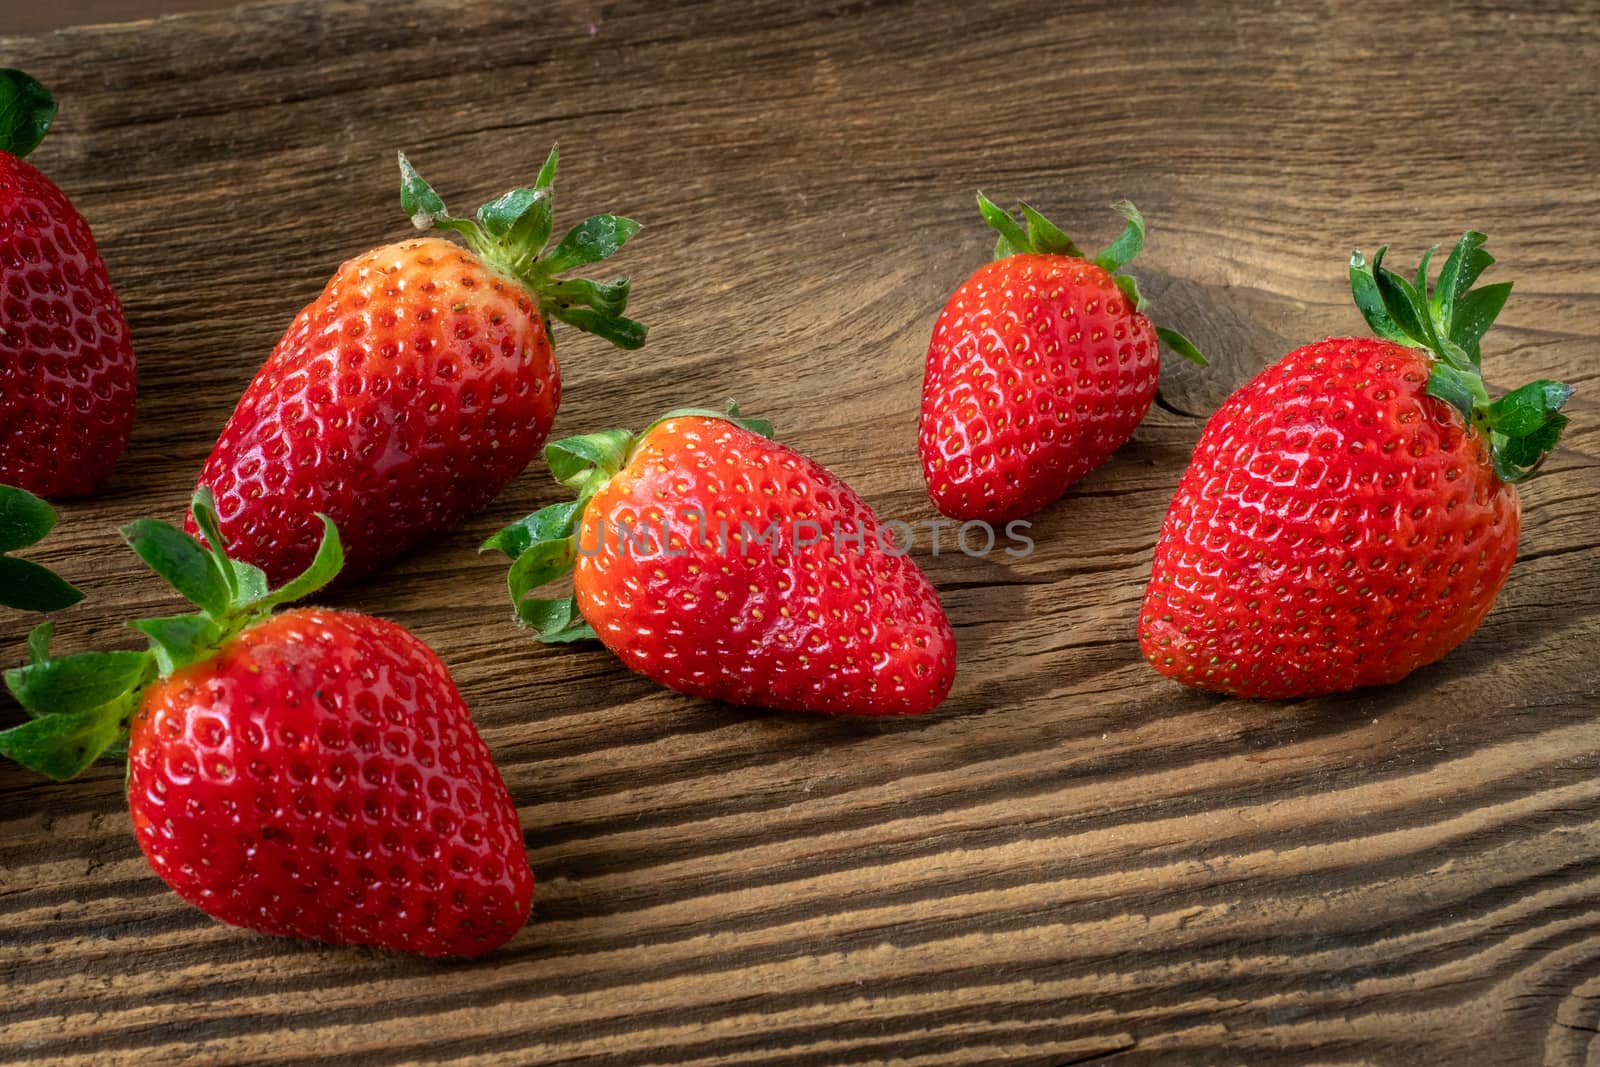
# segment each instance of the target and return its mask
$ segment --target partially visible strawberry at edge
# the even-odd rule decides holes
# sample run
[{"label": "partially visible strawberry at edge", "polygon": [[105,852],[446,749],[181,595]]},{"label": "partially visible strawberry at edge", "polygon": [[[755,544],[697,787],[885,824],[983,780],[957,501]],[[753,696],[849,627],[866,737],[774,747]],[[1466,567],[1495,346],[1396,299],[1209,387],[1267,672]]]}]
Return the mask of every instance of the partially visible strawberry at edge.
[{"label": "partially visible strawberry at edge", "polygon": [[23,158],[39,145],[56,113],[56,102],[38,82],[16,69],[0,69],[0,482],[52,499],[90,494],[109,474],[127,447],[135,417],[136,363],[126,318],[88,224],[56,184]]},{"label": "partially visible strawberry at edge", "polygon": [[[134,834],[151,867],[176,893],[219,920],[265,933],[345,944],[364,944],[428,956],[477,956],[506,943],[528,920],[533,886],[515,805],[442,660],[419,639],[395,623],[351,612],[301,608],[273,614],[274,607],[313,593],[335,577],[343,560],[336,528],[330,522],[308,571],[272,590],[263,572],[160,522],[140,519],[123,531],[135,553],[199,607],[198,613],[131,623],[148,639],[149,649],[50,658],[48,622],[30,636],[31,663],[6,673],[6,684],[33,718],[0,734],[0,752],[59,781],[75,776],[109,748],[127,744],[128,798]],[[192,509],[211,546],[225,546],[208,493],[199,492]]]}]

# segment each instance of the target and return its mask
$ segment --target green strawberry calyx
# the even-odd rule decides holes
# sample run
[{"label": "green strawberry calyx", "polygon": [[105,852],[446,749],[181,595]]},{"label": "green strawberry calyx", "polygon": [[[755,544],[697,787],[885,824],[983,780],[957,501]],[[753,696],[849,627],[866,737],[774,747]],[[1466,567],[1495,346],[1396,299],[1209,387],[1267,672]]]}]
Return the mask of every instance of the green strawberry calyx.
[{"label": "green strawberry calyx", "polygon": [[191,509],[210,547],[165,522],[141,518],[120,531],[137,556],[201,610],[189,614],[134,621],[128,624],[147,638],[148,648],[135,651],[90,652],[51,658],[47,649],[54,630],[50,622],[38,626],[29,637],[30,663],[5,672],[5,684],[30,716],[29,721],[0,733],[0,753],[58,781],[74,777],[101,755],[124,749],[130,722],[146,686],[186,666],[209,659],[236,634],[268,617],[276,606],[308,596],[328,584],[344,565],[336,526],[324,516],[324,537],[312,562],[303,573],[272,591],[262,570],[227,557],[210,489],[200,488]]},{"label": "green strawberry calyx", "polygon": [[613,430],[563,439],[545,446],[546,461],[556,479],[578,493],[574,501],[550,505],[505,528],[486,541],[480,550],[499,550],[513,561],[507,576],[508,586],[519,624],[536,631],[537,640],[546,643],[564,643],[597,638],[593,629],[583,619],[574,594],[553,598],[532,597],[528,594],[571,573],[577,557],[576,537],[589,501],[617,474],[626,467],[637,447],[657,426],[670,419],[693,416],[726,420],[767,438],[774,435],[770,421],[743,417],[731,399],[723,411],[701,408],[681,408],[663,415],[636,435],[626,430]]},{"label": "green strawberry calyx", "polygon": [[1351,254],[1349,273],[1355,303],[1374,332],[1382,338],[1429,352],[1432,358],[1427,393],[1451,404],[1488,442],[1496,475],[1505,483],[1518,483],[1530,477],[1554,448],[1569,420],[1560,410],[1575,391],[1564,383],[1548,380],[1533,381],[1491,402],[1481,374],[1481,340],[1505,304],[1513,284],[1504,282],[1472,288],[1485,269],[1496,261],[1485,247],[1486,235],[1470,230],[1461,237],[1430,287],[1430,265],[1437,246],[1424,253],[1413,282],[1391,271],[1381,264],[1388,246],[1379,249],[1369,264],[1358,249]]},{"label": "green strawberry calyx", "polygon": [[633,220],[611,215],[592,216],[575,225],[553,248],[546,250],[553,231],[553,190],[559,151],[553,147],[533,186],[513,189],[479,208],[473,220],[450,216],[441,197],[415,170],[403,152],[399,155],[402,206],[418,229],[437,228],[459,234],[479,257],[496,269],[519,280],[537,299],[548,328],[550,318],[600,337],[624,349],[638,349],[646,342],[647,326],[625,316],[630,283],[626,276],[607,282],[559,276],[580,266],[600,262],[615,254],[642,226]]},{"label": "green strawberry calyx", "polygon": [[23,489],[0,484],[0,605],[25,611],[48,612],[65,609],[83,599],[82,592],[47,568],[31,561],[10,556],[11,551],[37,544],[54,528],[58,516],[49,504]]},{"label": "green strawberry calyx", "polygon": [[[1138,312],[1145,312],[1148,305],[1132,275],[1120,271],[1143,250],[1146,229],[1143,217],[1131,201],[1121,201],[1113,207],[1125,220],[1125,229],[1104,251],[1092,257],[1085,254],[1067,234],[1026,202],[1019,205],[1027,228],[979,191],[977,198],[979,208],[986,222],[999,233],[994,252],[996,260],[1020,254],[1038,254],[1066,256],[1091,262],[1107,271]],[[1189,339],[1177,330],[1156,325],[1157,336],[1174,352],[1199,366],[1208,366],[1208,360]]]},{"label": "green strawberry calyx", "polygon": [[31,76],[15,68],[0,68],[0,149],[20,158],[29,155],[44,138],[57,112],[57,104],[48,90]]}]

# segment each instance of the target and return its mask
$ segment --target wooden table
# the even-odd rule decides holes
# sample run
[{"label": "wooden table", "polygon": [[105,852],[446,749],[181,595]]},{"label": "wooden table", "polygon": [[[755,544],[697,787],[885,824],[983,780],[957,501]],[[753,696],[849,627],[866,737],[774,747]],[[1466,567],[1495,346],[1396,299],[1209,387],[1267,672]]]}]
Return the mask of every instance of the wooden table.
[{"label": "wooden table", "polygon": [[[1600,531],[1600,300],[1593,225],[1600,214],[1600,22],[1589,2],[1465,5],[1453,12],[1378,4],[827,4],[473,4],[272,4],[0,41],[0,63],[28,67],[59,94],[59,126],[36,156],[90,218],[126,303],[141,363],[140,420],[131,450],[102,494],[69,506],[44,558],[94,594],[59,620],[63,650],[135,642],[118,621],[174,607],[114,534],[135,515],[178,515],[212,439],[273,340],[343,258],[405,234],[393,157],[403,147],[453,204],[472,205],[532,175],[553,140],[563,145],[560,218],[617,208],[649,226],[623,255],[652,343],[635,356],[567,335],[559,432],[641,424],[665,407],[737,397],[895,518],[929,518],[913,446],[922,354],[941,299],[990,251],[972,193],[1031,200],[1096,244],[1116,231],[1108,203],[1129,195],[1152,222],[1138,274],[1160,312],[1218,358],[1210,373],[1169,365],[1159,402],[1132,443],[1035,524],[1038,552],[1022,562],[920,553],[958,630],[962,665],[952,699],[920,721],[831,721],[697,704],[630,674],[603,650],[541,649],[510,626],[499,561],[473,551],[500,524],[563,495],[539,464],[465,527],[335,600],[410,625],[449,661],[517,800],[538,885],[533,924],[493,958],[453,965],[269,939],[217,925],[167,891],[139,857],[112,764],[66,786],[0,769],[0,1058],[44,1062],[390,1062],[417,1059],[623,1064],[1222,1062],[1579,1063],[1600,1057]],[[1483,630],[1444,662],[1386,689],[1293,704],[1217,700],[1162,681],[1139,660],[1133,624],[1161,514],[1208,412],[1253,370],[1302,342],[1363,329],[1343,284],[1348,250],[1392,242],[1399,263],[1471,226],[1484,229],[1517,291],[1485,350],[1496,386],[1555,376],[1579,385],[1567,441],[1526,490],[1523,556]],[[15,663],[29,619],[0,617],[0,651]]]}]

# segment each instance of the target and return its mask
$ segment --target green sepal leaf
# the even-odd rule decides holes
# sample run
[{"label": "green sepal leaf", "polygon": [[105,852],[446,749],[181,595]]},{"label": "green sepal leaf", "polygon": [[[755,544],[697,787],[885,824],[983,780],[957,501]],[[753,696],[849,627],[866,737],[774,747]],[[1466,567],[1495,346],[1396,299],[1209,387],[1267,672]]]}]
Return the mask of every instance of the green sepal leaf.
[{"label": "green sepal leaf", "polygon": [[536,542],[571,537],[584,503],[581,499],[547,506],[502,529],[483,543],[479,551],[500,551],[515,561]]},{"label": "green sepal leaf", "polygon": [[1041,253],[1064,255],[1082,259],[1087,258],[1069,236],[1027,203],[1023,201],[1021,208],[1027,225],[1026,236],[1029,250]]},{"label": "green sepal leaf", "polygon": [[[217,554],[208,550],[194,538],[167,523],[151,519],[140,519],[124,527],[121,533],[135,553],[158,575],[167,581],[184,597],[215,617],[227,612],[233,600],[232,582]],[[209,536],[216,536],[214,529]]]},{"label": "green sepal leaf", "polygon": [[1483,422],[1489,431],[1496,472],[1503,481],[1514,483],[1525,480],[1535,472],[1558,442],[1569,421],[1560,411],[1573,394],[1572,387],[1557,381],[1538,380],[1509,393],[1483,410]]},{"label": "green sepal leaf", "polygon": [[598,639],[596,633],[582,617],[574,595],[564,598],[523,600],[516,605],[519,624],[537,631],[537,639],[544,643],[569,643],[582,640]]},{"label": "green sepal leaf", "polygon": [[1114,274],[1113,281],[1129,300],[1135,311],[1143,311],[1146,307],[1146,302],[1139,290],[1136,280],[1133,276],[1124,274]]},{"label": "green sepal leaf", "polygon": [[558,146],[553,145],[551,150],[536,177],[534,188],[542,190],[551,188],[556,177],[559,159]]},{"label": "green sepal leaf", "polygon": [[1470,287],[1494,259],[1482,246],[1487,237],[1475,231],[1467,231],[1453,249],[1429,295],[1428,275],[1434,248],[1424,254],[1413,283],[1384,268],[1381,262],[1387,248],[1380,248],[1371,265],[1365,264],[1359,251],[1353,252],[1349,266],[1352,292],[1359,309],[1375,333],[1395,342],[1429,349],[1442,360],[1464,370],[1476,370],[1481,361],[1480,340],[1501,309],[1512,287],[1506,282],[1471,291]]},{"label": "green sepal leaf", "polygon": [[47,621],[38,625],[30,632],[27,641],[31,663],[35,664],[43,662],[48,659],[49,644],[52,638],[54,630],[54,624]]},{"label": "green sepal leaf", "polygon": [[1012,216],[986,197],[982,192],[977,192],[977,200],[980,212],[988,225],[1000,234],[1000,240],[996,243],[995,259],[1005,258],[1011,255],[1035,251],[1023,229]]},{"label": "green sepal leaf", "polygon": [[241,602],[249,598],[241,588],[241,580],[248,582],[253,589],[265,585],[264,576],[259,578],[240,569],[246,565],[236,564],[226,553],[228,542],[221,532],[214,494],[210,486],[200,485],[191,500],[190,511],[226,584],[230,602]]},{"label": "green sepal leaf", "polygon": [[49,534],[57,522],[57,516],[50,504],[26,490],[0,484],[0,552],[7,552],[37,543]]},{"label": "green sepal leaf", "polygon": [[559,274],[578,266],[602,261],[613,255],[641,229],[641,225],[631,219],[608,215],[598,215],[586,219],[573,227],[541,262],[541,269],[548,275]]},{"label": "green sepal leaf", "polygon": [[1460,413],[1467,427],[1485,437],[1496,474],[1503,482],[1516,483],[1531,477],[1557,443],[1569,420],[1560,411],[1574,392],[1567,384],[1548,380],[1533,381],[1491,403],[1481,373],[1481,339],[1503,307],[1512,289],[1510,282],[1470,288],[1495,260],[1484,246],[1487,239],[1481,232],[1468,230],[1455,245],[1430,292],[1428,276],[1435,248],[1425,252],[1412,282],[1382,267],[1382,248],[1368,268],[1358,251],[1352,255],[1350,276],[1356,303],[1376,333],[1391,340],[1428,349],[1435,355],[1425,391],[1452,406]]},{"label": "green sepal leaf", "polygon": [[566,438],[547,445],[544,454],[553,476],[564,485],[581,490],[591,481],[597,472],[606,480],[622,468],[633,443],[633,435],[624,430],[612,430]]},{"label": "green sepal leaf", "polygon": [[520,604],[529,593],[571,572],[576,557],[572,537],[536,541],[519,556],[508,571],[508,586],[513,604]]},{"label": "green sepal leaf", "polygon": [[224,639],[223,631],[210,616],[202,613],[190,615],[132,621],[129,626],[149,637],[152,653],[155,657],[160,673],[165,676],[180,668],[208,657]]},{"label": "green sepal leaf", "polygon": [[437,219],[448,217],[447,209],[442,199],[427,181],[419,175],[403,151],[397,156],[401,173],[401,206],[418,230],[425,230],[431,227]]},{"label": "green sepal leaf", "polygon": [[[626,277],[607,283],[578,278],[562,280],[554,283],[546,289],[546,293],[557,305],[571,307],[584,306],[609,316],[618,316],[625,310],[630,290],[630,280]],[[549,309],[559,315],[559,307]],[[641,332],[645,328],[640,324]]]},{"label": "green sepal leaf", "polygon": [[7,686],[24,708],[41,715],[67,714],[99,707],[132,690],[146,680],[153,663],[151,654],[145,650],[83,653],[11,669],[4,674]]},{"label": "green sepal leaf", "polygon": [[590,308],[574,307],[554,310],[550,313],[554,318],[575,328],[604,339],[625,350],[635,350],[644,346],[649,328],[641,322]]},{"label": "green sepal leaf", "polygon": [[581,615],[572,620],[568,625],[558,630],[546,630],[537,635],[537,640],[547,644],[564,644],[590,640],[599,641],[598,635],[586,621],[581,621]]},{"label": "green sepal leaf", "polygon": [[1405,336],[1404,343],[1435,348],[1437,341],[1425,304],[1415,287],[1406,279],[1374,262],[1374,271],[1378,290],[1389,315]]},{"label": "green sepal leaf", "polygon": [[1475,354],[1469,353],[1445,336],[1440,335],[1436,337],[1438,347],[1434,351],[1444,357],[1445,362],[1457,367],[1477,369],[1478,360]]},{"label": "green sepal leaf", "polygon": [[1127,224],[1122,234],[1091,262],[1114,274],[1131,261],[1143,250],[1146,228],[1142,215],[1131,201],[1123,200],[1114,205],[1115,210],[1125,218]]},{"label": "green sepal leaf", "polygon": [[638,436],[642,439],[658,425],[671,419],[693,416],[719,419],[733,423],[745,429],[771,439],[775,437],[773,425],[770,420],[743,416],[736,401],[729,399],[722,411],[706,408],[681,408],[672,410],[656,419]]},{"label": "green sepal leaf", "polygon": [[220,534],[220,520],[216,510],[215,494],[209,486],[200,485],[191,500],[190,511],[201,534],[205,538],[211,552],[218,555],[224,553],[227,546],[226,539]]},{"label": "green sepal leaf", "polygon": [[1557,414],[1574,393],[1573,386],[1550,380],[1539,380],[1527,384],[1507,394],[1489,406],[1486,415],[1487,425],[1511,438],[1524,437],[1539,430]]},{"label": "green sepal leaf", "polygon": [[1430,300],[1430,313],[1438,333],[1448,335],[1451,331],[1456,302],[1463,296],[1486,268],[1494,262],[1494,258],[1482,247],[1488,238],[1484,233],[1469,230],[1460,239],[1445,262]]},{"label": "green sepal leaf", "polygon": [[1469,427],[1474,421],[1474,413],[1478,400],[1478,392],[1482,390],[1481,381],[1474,375],[1442,361],[1434,361],[1426,388],[1427,393],[1454,406],[1461,414]]},{"label": "green sepal leaf", "polygon": [[548,242],[553,228],[553,207],[549,192],[539,189],[538,198],[529,210],[517,219],[503,239],[503,243],[511,259],[513,270],[520,275],[529,272]]},{"label": "green sepal leaf", "polygon": [[1481,362],[1480,345],[1481,339],[1502,310],[1512,290],[1511,281],[1489,285],[1466,293],[1458,299],[1455,305],[1449,336],[1451,341],[1467,353],[1475,366]]},{"label": "green sepal leaf", "polygon": [[1437,250],[1437,246],[1431,246],[1425,252],[1421,258],[1413,283],[1413,287],[1423,303],[1420,308],[1425,314],[1427,312],[1429,273],[1429,269],[1433,256]]},{"label": "green sepal leaf", "polygon": [[51,612],[67,608],[83,599],[83,593],[70,583],[43,565],[24,559],[0,555],[0,605],[15,609],[36,612]]},{"label": "green sepal leaf", "polygon": [[539,200],[548,203],[548,196],[543,191],[530,188],[519,188],[508,191],[492,201],[480,206],[477,213],[478,224],[494,238],[504,238],[516,224]]},{"label": "green sepal leaf", "polygon": [[36,80],[22,71],[12,68],[0,69],[0,149],[20,158],[29,155],[44,138],[57,112],[57,104],[48,90]]},{"label": "green sepal leaf", "polygon": [[1159,339],[1171,350],[1190,362],[1200,366],[1209,366],[1209,361],[1186,336],[1175,330],[1157,325],[1156,330]]},{"label": "green sepal leaf", "polygon": [[624,316],[629,290],[626,278],[608,284],[578,279],[555,281],[562,272],[611,257],[642,228],[635,220],[611,215],[595,215],[574,226],[551,252],[544,253],[553,229],[553,185],[560,155],[553,146],[533,186],[514,189],[479,208],[474,221],[449,217],[443,199],[414,169],[402,152],[399,157],[402,179],[401,204],[418,228],[438,227],[461,233],[470,247],[492,267],[517,279],[537,299],[547,327],[555,319],[629,350],[641,347],[646,341],[647,327]]},{"label": "green sepal leaf", "polygon": [[1388,312],[1375,275],[1387,250],[1386,246],[1379,248],[1370,265],[1366,262],[1360,250],[1353,251],[1349,263],[1349,276],[1353,295],[1358,308],[1374,333],[1385,339],[1408,345],[1414,343]]},{"label": "green sepal leaf", "polygon": [[1514,484],[1525,480],[1535,472],[1558,442],[1569,421],[1565,415],[1555,414],[1537,430],[1525,436],[1501,440],[1503,435],[1495,433],[1492,451],[1497,476],[1503,481]]},{"label": "green sepal leaf", "polygon": [[730,403],[730,411],[725,417],[745,429],[767,438],[775,440],[774,425],[770,420],[743,416],[739,415],[736,407]]},{"label": "green sepal leaf", "polygon": [[241,561],[229,559],[228,564],[233,576],[237,600],[244,603],[256,601],[265,597],[269,591],[269,582],[265,572],[251,564]]},{"label": "green sepal leaf", "polygon": [[76,776],[119,741],[136,706],[137,695],[127,693],[104,705],[75,712],[46,715],[0,732],[0,753],[57,781],[64,781]]},{"label": "green sepal leaf", "polygon": [[416,171],[402,151],[398,156],[402,182],[401,191],[402,208],[417,229],[439,228],[461,233],[471,239],[475,239],[480,231],[471,220],[455,219],[449,215],[442,199],[435,191]]},{"label": "green sepal leaf", "polygon": [[313,560],[303,572],[260,600],[260,606],[271,607],[302,599],[322,589],[336,578],[345,563],[342,544],[336,525],[328,516],[318,514],[323,523],[323,536]]},{"label": "green sepal leaf", "polygon": [[[37,563],[0,555],[0,605],[21,610],[48,612],[66,608],[83,599],[82,592],[47,568]],[[56,513],[48,503],[23,489],[0,485],[0,553],[31,545],[43,539],[56,525]]]}]

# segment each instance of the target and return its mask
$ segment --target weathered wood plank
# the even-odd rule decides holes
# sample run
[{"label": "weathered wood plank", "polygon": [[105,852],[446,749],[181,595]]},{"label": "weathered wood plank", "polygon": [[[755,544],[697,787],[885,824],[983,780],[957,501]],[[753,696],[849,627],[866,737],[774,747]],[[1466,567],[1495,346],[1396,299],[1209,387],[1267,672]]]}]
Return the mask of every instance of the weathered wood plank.
[{"label": "weathered wood plank", "polygon": [[[1487,2],[1403,13],[1378,4],[1192,5],[860,4],[505,5],[288,3],[0,41],[0,63],[30,68],[62,98],[59,126],[37,157],[90,217],[126,302],[141,361],[141,418],[130,453],[103,494],[69,507],[43,558],[96,594],[59,621],[63,649],[104,643],[122,618],[171,606],[113,532],[137,514],[178,514],[208,446],[256,364],[340,260],[407,231],[396,205],[393,152],[404,147],[452,202],[474,203],[531,174],[553,139],[562,142],[561,217],[621,209],[649,226],[623,256],[653,341],[628,360],[578,337],[561,344],[566,396],[557,431],[640,424],[667,406],[736,396],[896,518],[930,518],[914,458],[922,348],[941,299],[987,254],[971,191],[1034,201],[1092,241],[1112,234],[1111,200],[1133,197],[1153,224],[1139,273],[1158,308],[1218,359],[1210,373],[1175,366],[1137,439],[1034,525],[1035,555],[1003,562],[919,551],[956,624],[963,661],[952,700],[919,722],[833,722],[702,705],[655,688],[598,651],[536,649],[507,623],[499,564],[472,549],[502,523],[560,495],[537,467],[466,527],[336,599],[413,626],[451,665],[518,802],[538,883],[534,924],[493,959],[453,966],[260,938],[216,925],[166,891],[138,857],[112,766],[60,787],[0,768],[0,1059],[60,1062],[361,1062],[494,1058],[587,1064],[1062,1063],[1082,1060],[1579,1063],[1600,1054],[1600,721],[1597,379],[1600,275],[1586,236],[1599,209],[1600,28],[1589,5]],[[1360,327],[1341,285],[1349,248],[1391,242],[1404,259],[1470,225],[1486,230],[1517,290],[1487,349],[1497,385],[1552,375],[1580,385],[1567,442],[1525,492],[1524,555],[1483,630],[1448,660],[1392,688],[1297,704],[1248,704],[1183,692],[1143,668],[1132,627],[1160,517],[1205,415],[1247,374],[1300,342]],[[18,659],[27,619],[0,617],[0,653]]]}]

